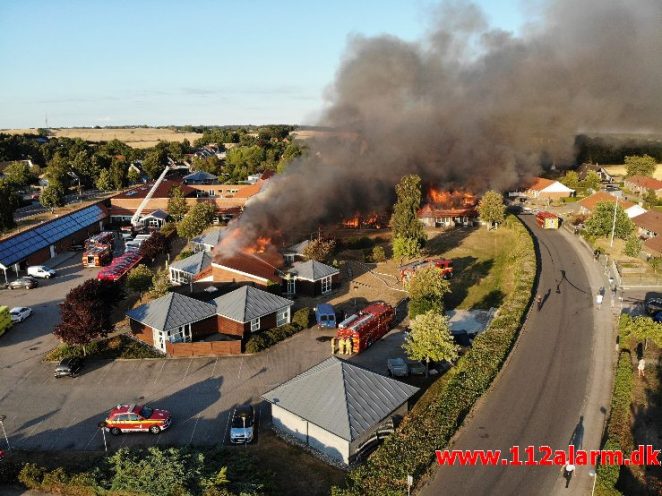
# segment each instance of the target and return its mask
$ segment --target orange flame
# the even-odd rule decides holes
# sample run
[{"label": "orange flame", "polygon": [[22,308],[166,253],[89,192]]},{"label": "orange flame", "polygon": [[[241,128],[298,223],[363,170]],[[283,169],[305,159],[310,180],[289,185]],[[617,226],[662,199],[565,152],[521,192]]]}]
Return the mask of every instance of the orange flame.
[{"label": "orange flame", "polygon": [[265,253],[272,244],[271,238],[267,237],[258,237],[252,245],[247,246],[242,250],[246,253],[253,254],[260,254]]},{"label": "orange flame", "polygon": [[428,190],[427,195],[430,203],[448,208],[472,207],[476,205],[476,197],[470,193],[458,190],[454,191],[442,190],[431,186]]},{"label": "orange flame", "polygon": [[345,228],[359,228],[360,226],[360,217],[358,214],[348,219],[343,220],[342,223]]}]

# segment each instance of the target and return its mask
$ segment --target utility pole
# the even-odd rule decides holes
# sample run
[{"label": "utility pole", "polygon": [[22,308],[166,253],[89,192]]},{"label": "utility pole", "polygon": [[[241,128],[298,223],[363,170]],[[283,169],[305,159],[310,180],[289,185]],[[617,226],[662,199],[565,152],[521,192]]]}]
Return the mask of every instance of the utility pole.
[{"label": "utility pole", "polygon": [[614,235],[615,235],[616,219],[618,202],[618,198],[616,195],[616,200],[614,206],[614,210],[612,228],[610,240],[610,247],[613,247]]}]

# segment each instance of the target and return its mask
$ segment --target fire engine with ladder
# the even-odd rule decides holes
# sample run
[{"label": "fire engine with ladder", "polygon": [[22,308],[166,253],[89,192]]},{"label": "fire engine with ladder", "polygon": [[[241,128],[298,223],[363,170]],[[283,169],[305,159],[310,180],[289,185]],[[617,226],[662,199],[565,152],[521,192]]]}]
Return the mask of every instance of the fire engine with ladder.
[{"label": "fire engine with ladder", "polygon": [[395,318],[395,308],[383,302],[376,302],[364,308],[360,311],[344,319],[338,326],[336,336],[332,341],[333,353],[348,354],[359,353],[363,351],[380,339],[389,331]]}]

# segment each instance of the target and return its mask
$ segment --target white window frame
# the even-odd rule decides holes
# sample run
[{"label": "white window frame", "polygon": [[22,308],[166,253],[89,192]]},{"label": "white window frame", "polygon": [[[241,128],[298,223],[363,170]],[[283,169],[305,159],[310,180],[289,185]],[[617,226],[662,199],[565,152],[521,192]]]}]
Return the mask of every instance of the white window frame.
[{"label": "white window frame", "polygon": [[251,332],[255,332],[260,330],[261,320],[261,318],[259,317],[250,321]]},{"label": "white window frame", "polygon": [[290,322],[290,317],[291,307],[289,306],[284,308],[277,311],[276,316],[276,326],[278,327],[282,325],[289,324]]},{"label": "white window frame", "polygon": [[286,279],[286,293],[289,294],[295,294],[296,292],[296,279],[292,278],[290,279]]},{"label": "white window frame", "polygon": [[331,292],[332,288],[332,276],[327,276],[321,279],[321,293],[324,294]]}]

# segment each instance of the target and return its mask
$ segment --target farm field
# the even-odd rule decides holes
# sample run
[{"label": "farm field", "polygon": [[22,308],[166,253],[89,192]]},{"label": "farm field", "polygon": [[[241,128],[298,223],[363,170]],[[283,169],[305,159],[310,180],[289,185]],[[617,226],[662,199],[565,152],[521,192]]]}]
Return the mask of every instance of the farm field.
[{"label": "farm field", "polygon": [[[64,129],[49,129],[54,137],[79,138],[93,142],[108,141],[117,139],[135,148],[147,148],[155,146],[160,141],[175,141],[180,142],[187,138],[191,143],[203,136],[201,133],[187,132],[178,132],[171,129],[163,128],[104,128],[100,129],[88,128],[68,128]],[[0,131],[5,133],[16,134],[35,133],[37,129],[13,129]]]},{"label": "farm field", "polygon": [[[625,165],[605,165],[604,167],[610,175],[618,176],[622,177],[626,175],[626,169]],[[662,164],[657,164],[656,172],[652,175],[655,179],[662,180]]]}]

